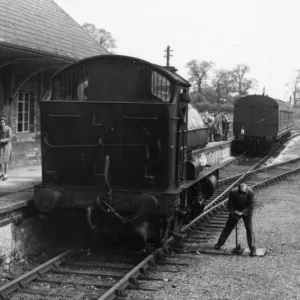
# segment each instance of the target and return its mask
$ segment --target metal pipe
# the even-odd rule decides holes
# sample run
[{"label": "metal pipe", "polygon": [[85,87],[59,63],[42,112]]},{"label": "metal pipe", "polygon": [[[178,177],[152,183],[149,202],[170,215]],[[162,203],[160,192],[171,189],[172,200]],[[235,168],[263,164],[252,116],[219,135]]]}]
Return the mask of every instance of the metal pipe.
[{"label": "metal pipe", "polygon": [[91,217],[93,208],[92,206],[88,206],[86,209],[87,215],[87,221],[89,226],[92,230],[96,230],[96,226],[92,224],[92,222]]},{"label": "metal pipe", "polygon": [[103,176],[104,176],[105,183],[108,189],[107,196],[108,194],[109,204],[111,207],[112,205],[112,190],[109,183],[108,177],[108,173],[110,164],[110,160],[108,155],[106,155],[105,159],[104,172]]}]

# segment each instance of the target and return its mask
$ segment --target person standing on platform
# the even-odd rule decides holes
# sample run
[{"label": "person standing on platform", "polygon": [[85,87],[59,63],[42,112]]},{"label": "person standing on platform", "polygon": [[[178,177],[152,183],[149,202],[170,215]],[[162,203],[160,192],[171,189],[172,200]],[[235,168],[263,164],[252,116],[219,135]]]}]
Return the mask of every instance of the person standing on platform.
[{"label": "person standing on platform", "polygon": [[8,179],[7,173],[8,167],[8,163],[12,162],[11,161],[12,155],[12,147],[11,143],[12,135],[12,131],[10,127],[6,125],[6,118],[4,117],[0,117],[0,180],[5,181]]},{"label": "person standing on platform", "polygon": [[207,124],[209,131],[209,142],[214,142],[214,126],[215,118],[207,112],[206,111],[205,122]]},{"label": "person standing on platform", "polygon": [[223,137],[224,141],[227,141],[227,137],[229,129],[230,122],[228,116],[227,116],[224,114],[222,114],[222,121]]},{"label": "person standing on platform", "polygon": [[214,247],[215,250],[219,250],[224,244],[234,228],[237,224],[240,218],[242,218],[246,229],[247,239],[248,244],[250,251],[250,256],[256,256],[255,238],[253,230],[252,220],[253,218],[254,200],[255,196],[253,190],[244,183],[241,183],[238,187],[233,189],[230,193],[228,202],[228,206],[229,216],[226,224],[221,234],[217,243]]},{"label": "person standing on platform", "polygon": [[214,139],[215,141],[219,141],[221,140],[222,128],[222,118],[221,114],[216,113],[214,114],[215,122],[215,126]]}]

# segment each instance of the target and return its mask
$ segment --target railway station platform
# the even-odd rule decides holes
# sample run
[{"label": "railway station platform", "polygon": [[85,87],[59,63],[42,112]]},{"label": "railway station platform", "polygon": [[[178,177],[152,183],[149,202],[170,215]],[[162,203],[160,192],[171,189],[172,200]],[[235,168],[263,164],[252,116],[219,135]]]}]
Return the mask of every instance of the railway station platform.
[{"label": "railway station platform", "polygon": [[0,181],[0,228],[2,220],[9,219],[7,214],[18,209],[28,206],[28,204],[33,198],[33,187],[41,181],[41,166],[40,165],[36,166],[27,166],[15,168],[8,171],[8,181]]},{"label": "railway station platform", "polygon": [[41,181],[41,165],[31,165],[29,166],[17,167],[8,171],[8,181],[0,181],[0,263],[8,266],[13,259],[19,259],[36,244],[32,237],[35,236],[31,233],[39,228],[32,220],[32,218],[24,220],[24,217],[31,215],[33,199],[33,187]]}]

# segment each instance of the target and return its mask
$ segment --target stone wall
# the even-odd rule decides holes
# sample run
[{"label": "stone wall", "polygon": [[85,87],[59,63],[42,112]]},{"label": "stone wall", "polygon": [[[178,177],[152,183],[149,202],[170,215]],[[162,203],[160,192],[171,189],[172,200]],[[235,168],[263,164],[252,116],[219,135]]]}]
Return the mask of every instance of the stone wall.
[{"label": "stone wall", "polygon": [[41,155],[40,138],[31,138],[29,137],[27,141],[25,140],[21,141],[19,140],[15,137],[12,142],[13,152],[12,160],[11,165],[12,168],[29,165],[37,165],[41,164]]},{"label": "stone wall", "polygon": [[229,159],[231,156],[230,143],[225,147],[221,147],[210,149],[209,149],[204,152],[207,158],[207,163],[212,166],[222,163]]},{"label": "stone wall", "polygon": [[14,261],[23,259],[39,250],[40,246],[38,242],[36,231],[38,230],[39,226],[34,218],[28,218],[30,219],[23,220],[20,226],[17,226],[12,223],[10,223],[0,228],[0,261],[3,268],[6,269],[9,267],[10,263]]},{"label": "stone wall", "polygon": [[68,248],[75,245],[81,244],[83,240],[93,237],[93,233],[88,226],[85,218],[79,221],[77,217],[73,220],[51,216],[45,217],[31,212],[30,217],[22,219],[18,225],[11,223],[0,227],[0,275],[2,270],[8,270],[14,263],[18,262],[42,255],[50,255],[56,253],[57,249]]},{"label": "stone wall", "polygon": [[30,109],[30,121],[29,132],[17,132],[18,116],[18,97],[11,98],[16,88],[19,87],[23,80],[33,72],[24,71],[19,69],[15,69],[13,68],[6,68],[0,75],[0,115],[4,115],[7,119],[7,125],[11,127],[13,136],[12,140],[13,152],[13,159],[10,167],[15,167],[27,165],[41,164],[40,137],[40,115],[39,100],[41,97],[41,92],[43,84],[41,81],[43,78],[36,76],[33,77],[20,88],[19,92],[27,92],[31,94]]}]

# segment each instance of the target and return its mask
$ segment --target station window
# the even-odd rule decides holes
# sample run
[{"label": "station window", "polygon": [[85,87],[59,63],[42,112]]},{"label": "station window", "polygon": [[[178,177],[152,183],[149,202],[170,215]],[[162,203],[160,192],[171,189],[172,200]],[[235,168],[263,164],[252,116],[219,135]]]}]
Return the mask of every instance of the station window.
[{"label": "station window", "polygon": [[26,92],[19,92],[18,95],[18,117],[17,122],[18,120],[17,128],[17,132],[29,132],[30,112],[30,93]]},{"label": "station window", "polygon": [[165,77],[154,71],[152,71],[152,80],[151,91],[153,95],[160,99],[164,102],[170,102],[171,100],[171,87],[170,83]]}]

